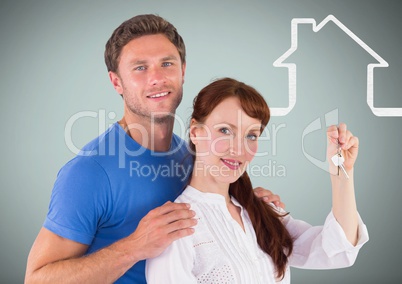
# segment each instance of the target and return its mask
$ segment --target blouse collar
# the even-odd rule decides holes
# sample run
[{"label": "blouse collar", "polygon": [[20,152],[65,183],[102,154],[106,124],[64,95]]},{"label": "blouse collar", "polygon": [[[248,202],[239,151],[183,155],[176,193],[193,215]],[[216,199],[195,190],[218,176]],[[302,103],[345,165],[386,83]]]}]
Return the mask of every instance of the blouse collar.
[{"label": "blouse collar", "polygon": [[[194,201],[199,203],[220,204],[226,206],[226,202],[225,197],[220,194],[217,193],[203,192],[189,185],[185,188],[185,189],[182,194],[186,196],[188,198]],[[232,196],[230,196],[231,200],[233,204],[243,209],[243,208],[237,200]]]}]

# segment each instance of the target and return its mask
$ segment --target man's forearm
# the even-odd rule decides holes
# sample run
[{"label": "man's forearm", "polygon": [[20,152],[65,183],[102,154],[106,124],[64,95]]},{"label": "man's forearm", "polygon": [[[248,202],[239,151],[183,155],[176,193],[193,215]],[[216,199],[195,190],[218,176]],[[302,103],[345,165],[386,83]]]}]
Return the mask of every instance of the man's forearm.
[{"label": "man's forearm", "polygon": [[57,261],[48,264],[26,275],[25,283],[109,283],[113,283],[119,278],[138,261],[132,255],[128,254],[125,248],[126,244],[126,240],[124,239],[113,244],[94,253],[85,256]]}]

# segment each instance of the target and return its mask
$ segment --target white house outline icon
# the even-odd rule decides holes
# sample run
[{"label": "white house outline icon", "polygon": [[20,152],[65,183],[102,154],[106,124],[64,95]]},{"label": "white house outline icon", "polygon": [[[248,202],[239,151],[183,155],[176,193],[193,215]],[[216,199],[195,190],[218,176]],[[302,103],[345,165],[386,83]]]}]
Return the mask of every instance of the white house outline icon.
[{"label": "white house outline icon", "polygon": [[323,27],[330,21],[334,23],[350,37],[373,57],[379,62],[377,63],[372,63],[367,65],[367,102],[373,113],[377,116],[391,117],[392,116],[402,116],[402,108],[378,108],[374,107],[374,98],[373,94],[374,90],[373,82],[374,70],[375,67],[389,67],[388,63],[374,51],[350,30],[336,18],[332,15],[328,15],[318,26],[313,18],[294,18],[291,22],[291,48],[276,60],[273,64],[274,67],[288,67],[289,87],[289,106],[284,108],[271,108],[271,116],[285,116],[294,108],[296,101],[296,64],[292,63],[283,63],[292,53],[296,51],[298,44],[298,24],[311,24],[314,32],[318,32]]}]

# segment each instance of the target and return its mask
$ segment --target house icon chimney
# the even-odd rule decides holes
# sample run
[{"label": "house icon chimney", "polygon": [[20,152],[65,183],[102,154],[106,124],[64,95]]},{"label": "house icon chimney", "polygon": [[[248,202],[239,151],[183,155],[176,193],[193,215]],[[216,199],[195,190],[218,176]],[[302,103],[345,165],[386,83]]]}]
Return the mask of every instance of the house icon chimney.
[{"label": "house icon chimney", "polygon": [[289,56],[297,50],[298,44],[298,28],[299,24],[311,24],[313,32],[319,32],[330,20],[374,58],[378,62],[367,64],[367,103],[371,110],[376,116],[385,117],[390,117],[397,116],[402,117],[402,108],[380,108],[374,107],[374,67],[389,67],[388,63],[365,43],[335,17],[332,15],[328,15],[322,22],[317,25],[315,20],[311,18],[294,18],[291,22],[291,48],[288,50],[273,63],[273,67],[284,67],[288,68],[289,85],[289,103],[288,107],[282,108],[270,108],[272,116],[285,116],[293,109],[296,103],[296,63],[283,63]]}]

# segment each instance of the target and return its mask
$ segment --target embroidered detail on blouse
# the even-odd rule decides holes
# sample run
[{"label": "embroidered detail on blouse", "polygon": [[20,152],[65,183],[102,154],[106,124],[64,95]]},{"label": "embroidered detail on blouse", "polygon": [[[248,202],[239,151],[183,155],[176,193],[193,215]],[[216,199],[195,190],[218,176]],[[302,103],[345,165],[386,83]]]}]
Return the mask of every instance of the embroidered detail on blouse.
[{"label": "embroidered detail on blouse", "polygon": [[212,284],[233,283],[235,280],[231,267],[227,265],[223,265],[222,267],[218,267],[214,268],[209,272],[205,274],[201,275],[197,277],[197,283],[210,283]]},{"label": "embroidered detail on blouse", "polygon": [[203,242],[196,244],[194,244],[193,247],[197,247],[203,245],[214,243],[214,241],[212,240],[210,241]]}]

